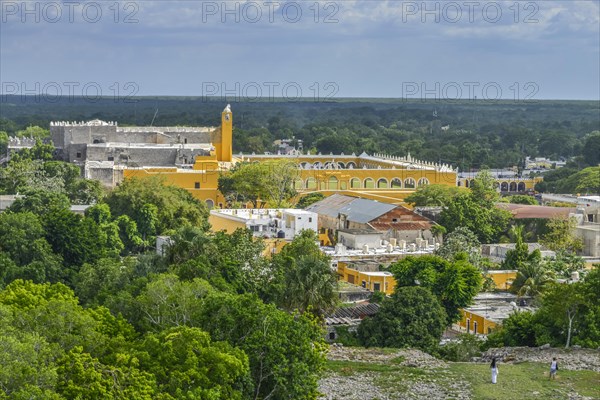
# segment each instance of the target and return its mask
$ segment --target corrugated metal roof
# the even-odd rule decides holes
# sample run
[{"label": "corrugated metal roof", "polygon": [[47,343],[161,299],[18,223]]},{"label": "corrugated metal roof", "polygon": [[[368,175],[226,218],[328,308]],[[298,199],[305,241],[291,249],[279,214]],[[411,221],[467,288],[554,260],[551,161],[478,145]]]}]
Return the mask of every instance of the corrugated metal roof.
[{"label": "corrugated metal roof", "polygon": [[340,209],[339,213],[346,215],[349,221],[360,223],[366,223],[390,211],[396,207],[395,205],[383,203],[373,200],[357,198]]},{"label": "corrugated metal roof", "polygon": [[375,303],[369,303],[365,304],[360,304],[350,307],[343,307],[339,308],[331,314],[329,314],[325,317],[332,318],[349,318],[354,319],[359,318],[361,319],[367,316],[374,315],[379,310],[379,305]]},{"label": "corrugated metal roof", "polygon": [[339,214],[343,214],[347,216],[347,220],[359,223],[366,223],[388,212],[396,207],[395,205],[380,202],[373,200],[352,197],[338,194],[334,194],[308,207],[307,210],[323,215],[337,218]]},{"label": "corrugated metal roof", "polygon": [[342,207],[355,200],[357,198],[338,194],[334,194],[326,198],[307,207],[306,210],[317,213],[317,214],[329,216],[334,218],[338,218],[339,211]]}]

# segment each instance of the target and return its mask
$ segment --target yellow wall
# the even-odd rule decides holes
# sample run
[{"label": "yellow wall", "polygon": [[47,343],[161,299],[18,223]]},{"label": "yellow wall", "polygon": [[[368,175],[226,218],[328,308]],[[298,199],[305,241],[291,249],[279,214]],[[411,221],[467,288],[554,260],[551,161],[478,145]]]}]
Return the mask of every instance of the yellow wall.
[{"label": "yellow wall", "polygon": [[221,172],[216,154],[211,154],[211,156],[201,157],[196,157],[195,163],[192,169],[178,169],[175,167],[157,167],[126,169],[124,171],[124,178],[144,178],[152,176],[159,176],[165,179],[166,183],[188,190],[195,198],[208,203],[212,206],[219,207],[219,204],[225,204],[225,199],[218,190],[218,179]]},{"label": "yellow wall", "polygon": [[[480,315],[461,309],[461,319],[459,323],[460,326],[465,329],[467,328],[467,320],[471,321],[470,322],[470,326],[469,333],[488,334],[495,330],[498,326],[497,324],[491,321]],[[477,323],[477,332],[474,332],[475,322]]]},{"label": "yellow wall", "polygon": [[500,290],[508,290],[518,275],[516,270],[498,270],[496,271],[488,271],[487,276],[491,277],[494,282],[496,288]]},{"label": "yellow wall", "polygon": [[214,232],[224,231],[230,234],[234,232],[238,229],[246,229],[246,225],[244,221],[237,221],[222,215],[215,215],[211,213],[208,220],[211,226],[211,230]]},{"label": "yellow wall", "polygon": [[374,291],[374,284],[379,282],[381,291],[388,295],[393,294],[396,284],[395,279],[391,276],[372,276],[365,272],[358,271],[347,267],[346,263],[342,262],[338,262],[338,274],[343,281],[353,284],[361,287],[364,280],[366,284],[365,288],[370,291]]}]

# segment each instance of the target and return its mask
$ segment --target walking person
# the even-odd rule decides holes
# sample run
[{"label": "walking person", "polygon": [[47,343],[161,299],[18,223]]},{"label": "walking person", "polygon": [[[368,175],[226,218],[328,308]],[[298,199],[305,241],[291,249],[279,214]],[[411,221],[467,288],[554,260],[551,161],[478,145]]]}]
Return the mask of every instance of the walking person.
[{"label": "walking person", "polygon": [[492,360],[490,367],[491,369],[492,379],[492,383],[495,384],[497,383],[498,369],[496,358],[497,357],[493,357]]},{"label": "walking person", "polygon": [[553,359],[550,366],[550,379],[556,379],[556,373],[558,369],[558,363],[555,356]]}]

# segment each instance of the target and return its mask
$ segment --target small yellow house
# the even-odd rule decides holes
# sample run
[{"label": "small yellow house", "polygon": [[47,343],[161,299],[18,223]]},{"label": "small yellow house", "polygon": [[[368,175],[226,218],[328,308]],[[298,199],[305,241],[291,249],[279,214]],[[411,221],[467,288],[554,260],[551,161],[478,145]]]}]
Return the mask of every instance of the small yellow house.
[{"label": "small yellow house", "polygon": [[358,267],[359,263],[355,263],[349,265],[345,262],[338,262],[338,274],[341,280],[364,288],[372,292],[382,291],[387,295],[391,295],[394,291],[396,283],[392,273],[385,271],[373,271],[372,268],[364,268]]},{"label": "small yellow house", "polygon": [[461,319],[457,324],[459,330],[468,333],[485,335],[489,334],[499,327],[513,312],[530,311],[535,310],[527,305],[529,298],[519,298],[513,294],[505,292],[481,292],[474,299],[474,304],[461,310]]},{"label": "small yellow house", "polygon": [[511,286],[517,276],[517,270],[488,270],[485,275],[493,280],[496,289],[501,290],[508,290]]}]

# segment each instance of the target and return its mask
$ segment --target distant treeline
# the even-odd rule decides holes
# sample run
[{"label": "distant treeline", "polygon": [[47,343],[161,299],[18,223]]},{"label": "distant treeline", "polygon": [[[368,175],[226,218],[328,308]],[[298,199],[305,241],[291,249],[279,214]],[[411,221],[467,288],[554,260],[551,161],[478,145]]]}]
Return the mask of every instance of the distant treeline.
[{"label": "distant treeline", "polygon": [[419,159],[453,164],[463,170],[485,167],[498,168],[523,164],[525,156],[550,158],[555,159],[576,157],[574,166],[578,168],[594,164],[593,152],[586,150],[591,132],[600,131],[600,101],[494,101],[476,100],[452,101],[385,99],[340,99],[324,102],[308,100],[293,102],[273,100],[257,101],[230,101],[222,98],[180,97],[147,97],[124,99],[103,98],[96,101],[84,98],[69,98],[47,99],[37,96],[0,96],[0,130],[12,135],[31,124],[47,127],[51,120],[88,120],[96,118],[117,122],[121,125],[142,125],[167,126],[185,125],[218,126],[222,109],[227,103],[231,103],[234,114],[234,151],[247,153],[273,151],[273,141],[277,139],[301,139],[305,149],[325,153],[369,153],[380,152],[396,155],[404,155],[409,152]]}]

